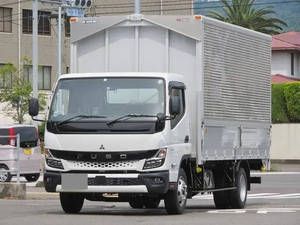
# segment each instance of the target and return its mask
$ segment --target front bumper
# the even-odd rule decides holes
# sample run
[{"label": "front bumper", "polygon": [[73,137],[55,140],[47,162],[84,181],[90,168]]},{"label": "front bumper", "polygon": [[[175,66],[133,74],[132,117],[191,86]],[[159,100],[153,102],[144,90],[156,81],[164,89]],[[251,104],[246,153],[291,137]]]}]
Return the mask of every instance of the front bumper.
[{"label": "front bumper", "polygon": [[90,193],[140,193],[159,194],[163,194],[167,192],[169,188],[169,172],[165,171],[144,173],[114,174],[113,173],[107,174],[97,174],[93,173],[89,174],[83,173],[65,173],[45,171],[44,178],[45,188],[47,192],[67,192]]}]

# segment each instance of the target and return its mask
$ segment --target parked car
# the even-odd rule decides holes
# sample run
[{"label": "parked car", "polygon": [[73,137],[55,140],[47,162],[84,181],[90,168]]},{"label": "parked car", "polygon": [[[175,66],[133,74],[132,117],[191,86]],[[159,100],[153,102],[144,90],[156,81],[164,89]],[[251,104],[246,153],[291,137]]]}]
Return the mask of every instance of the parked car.
[{"label": "parked car", "polygon": [[17,176],[17,153],[18,149],[16,148],[17,144],[17,140],[16,135],[20,133],[20,146],[19,153],[20,171],[20,175],[25,177],[27,181],[37,181],[40,175],[42,155],[40,149],[40,142],[38,132],[34,126],[30,125],[25,125],[12,124],[8,125],[0,125],[0,182],[9,182],[13,176]]}]

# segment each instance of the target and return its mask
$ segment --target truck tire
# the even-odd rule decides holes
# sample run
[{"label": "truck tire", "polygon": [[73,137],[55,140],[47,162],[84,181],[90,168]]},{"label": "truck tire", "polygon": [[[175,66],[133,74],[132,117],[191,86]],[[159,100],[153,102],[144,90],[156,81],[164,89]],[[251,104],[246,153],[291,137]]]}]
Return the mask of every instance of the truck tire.
[{"label": "truck tire", "polygon": [[[216,191],[214,192],[213,193],[213,200],[214,198],[215,207],[218,209],[225,209],[230,208],[230,191]],[[216,174],[214,178],[215,184],[217,188],[221,188],[225,187],[225,178],[223,174]]]},{"label": "truck tire", "polygon": [[84,200],[84,198],[81,194],[75,193],[60,193],[60,202],[62,207],[64,211],[64,212],[69,213],[79,213],[82,208]]},{"label": "truck tire", "polygon": [[27,181],[32,182],[34,182],[38,180],[40,175],[41,174],[38,173],[34,174],[27,174],[23,176],[25,177]]},{"label": "truck tire", "polygon": [[236,175],[236,185],[237,189],[231,191],[230,194],[230,203],[232,207],[233,208],[240,209],[244,208],[246,203],[247,197],[247,176],[245,170],[242,168],[240,168]]},{"label": "truck tire", "polygon": [[158,208],[158,207],[160,203],[160,199],[152,198],[145,198],[144,200],[144,204],[145,208],[152,209]]},{"label": "truck tire", "polygon": [[166,195],[164,200],[165,206],[166,211],[170,214],[182,214],[184,211],[186,206],[187,198],[188,193],[187,192],[188,187],[187,186],[187,178],[184,170],[180,168],[179,172],[177,184],[175,190],[169,190]]},{"label": "truck tire", "polygon": [[0,182],[10,182],[12,177],[11,173],[8,170],[10,169],[4,164],[0,164]]},{"label": "truck tire", "polygon": [[133,198],[129,200],[129,204],[132,208],[137,209],[142,209],[144,205],[144,202],[142,198],[140,197],[136,197],[138,198]]}]

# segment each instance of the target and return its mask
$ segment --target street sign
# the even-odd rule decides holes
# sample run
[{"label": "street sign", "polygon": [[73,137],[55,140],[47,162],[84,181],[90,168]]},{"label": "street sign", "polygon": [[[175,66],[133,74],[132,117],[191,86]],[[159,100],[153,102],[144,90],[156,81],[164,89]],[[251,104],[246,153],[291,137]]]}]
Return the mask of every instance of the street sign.
[{"label": "street sign", "polygon": [[83,9],[75,8],[66,8],[66,10],[67,16],[72,17],[84,17],[84,11]]}]

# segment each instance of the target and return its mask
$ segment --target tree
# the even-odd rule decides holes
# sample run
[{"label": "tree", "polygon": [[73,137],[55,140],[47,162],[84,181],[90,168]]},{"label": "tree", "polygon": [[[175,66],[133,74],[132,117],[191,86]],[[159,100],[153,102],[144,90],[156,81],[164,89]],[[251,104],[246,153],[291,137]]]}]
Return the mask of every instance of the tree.
[{"label": "tree", "polygon": [[[14,111],[13,115],[11,116],[13,120],[17,121],[20,124],[24,122],[24,115],[28,113],[28,104],[31,97],[32,89],[31,83],[24,79],[23,72],[18,70],[12,63],[8,63],[1,67],[0,68],[0,76],[1,80],[0,81],[0,102],[4,103],[8,103],[7,106],[12,108]],[[46,104],[46,98],[44,94],[39,93],[40,109],[43,110]]]},{"label": "tree", "polygon": [[221,13],[214,11],[209,11],[207,16],[226,22],[244,27],[253,30],[273,35],[279,33],[283,30],[281,26],[288,26],[285,22],[277,18],[271,16],[272,14],[276,14],[274,11],[267,8],[254,8],[255,0],[232,0],[231,5],[228,0],[220,0],[224,6],[222,8],[223,12]]}]

